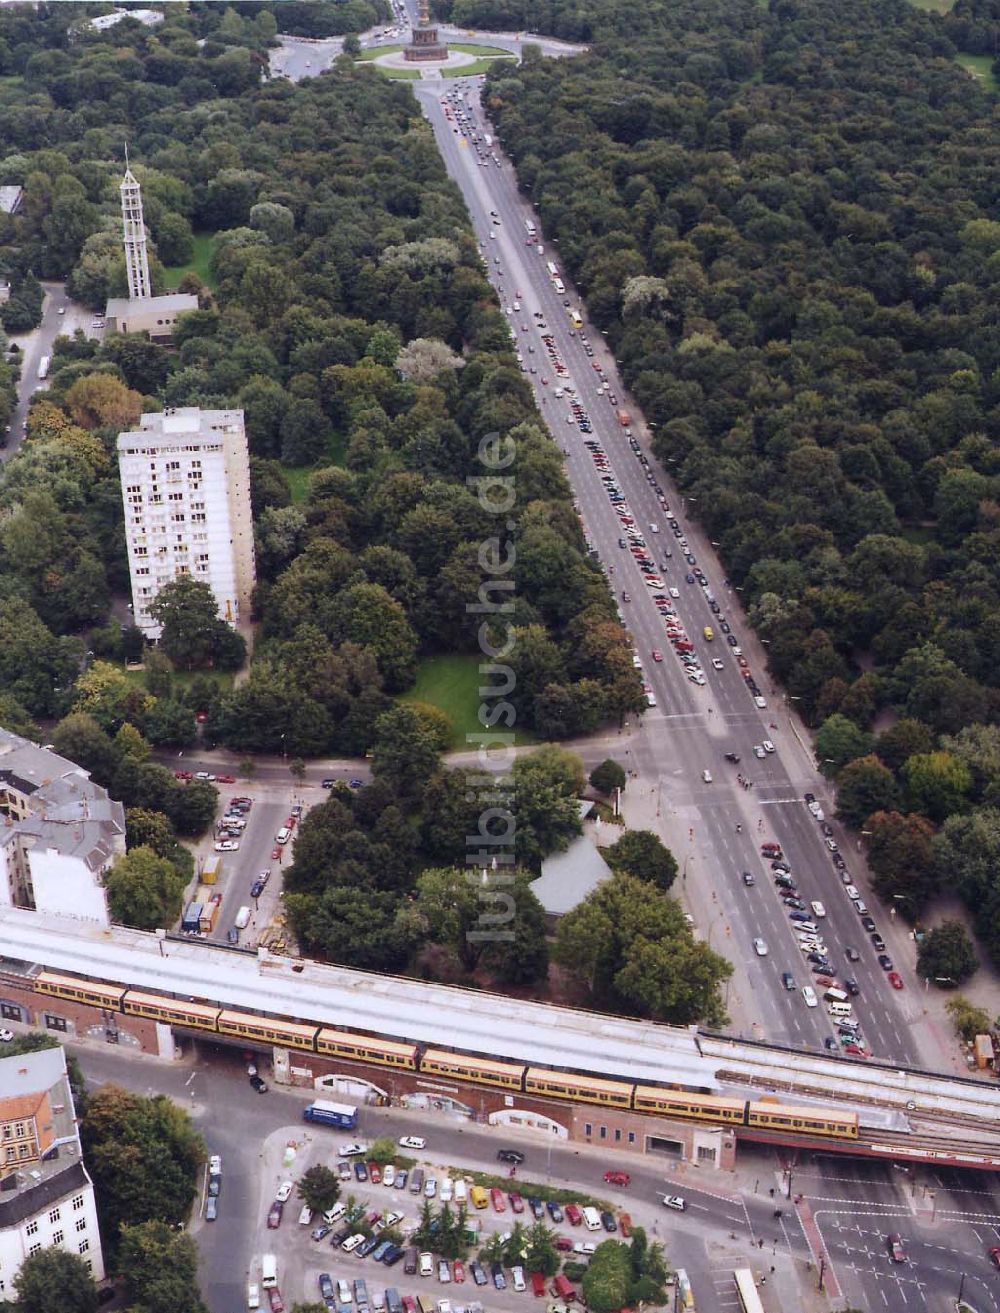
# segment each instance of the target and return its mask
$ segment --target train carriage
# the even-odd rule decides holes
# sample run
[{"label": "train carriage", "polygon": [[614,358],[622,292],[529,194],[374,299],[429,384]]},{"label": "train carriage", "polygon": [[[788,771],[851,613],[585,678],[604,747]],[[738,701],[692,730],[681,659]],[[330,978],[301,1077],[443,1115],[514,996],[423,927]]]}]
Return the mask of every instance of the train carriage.
[{"label": "train carriage", "polygon": [[633,1084],[559,1072],[530,1066],[525,1074],[524,1092],[545,1097],[573,1100],[628,1110],[631,1106]]},{"label": "train carriage", "polygon": [[36,976],[33,983],[35,992],[82,1003],[115,1011],[121,1011],[123,997],[126,992],[124,986],[116,986],[79,978],[43,971]]},{"label": "train carriage", "polygon": [[415,1044],[401,1043],[329,1028],[321,1028],[316,1039],[316,1051],[321,1054],[375,1063],[403,1070],[416,1070],[419,1050]]},{"label": "train carriage", "polygon": [[220,1034],[235,1036],[246,1040],[314,1051],[316,1038],[319,1028],[316,1024],[307,1025],[224,1009],[219,1015],[217,1029]]},{"label": "train carriage", "polygon": [[797,1131],[802,1133],[828,1137],[858,1139],[858,1113],[843,1113],[818,1107],[799,1107],[760,1101],[748,1103],[746,1126],[781,1131]]},{"label": "train carriage", "polygon": [[218,1007],[131,990],[125,994],[123,1011],[127,1014],[184,1027],[214,1032],[220,1011]]},{"label": "train carriage", "polygon": [[449,1076],[459,1080],[515,1091],[521,1091],[524,1072],[524,1064],[515,1064],[480,1058],[444,1051],[427,1049],[420,1063],[420,1072],[425,1075]]},{"label": "train carriage", "polygon": [[700,1094],[686,1094],[682,1091],[640,1085],[635,1087],[633,1105],[635,1111],[652,1115],[702,1120],[734,1125],[744,1125],[747,1100]]}]

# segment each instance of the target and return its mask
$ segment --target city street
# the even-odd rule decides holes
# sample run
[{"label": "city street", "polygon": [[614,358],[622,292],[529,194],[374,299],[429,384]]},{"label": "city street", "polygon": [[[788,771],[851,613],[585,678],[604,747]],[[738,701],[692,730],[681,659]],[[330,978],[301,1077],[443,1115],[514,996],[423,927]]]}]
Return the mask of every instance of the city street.
[{"label": "city street", "polygon": [[[646,434],[640,447],[722,609],[718,616],[693,578],[644,466],[630,449],[608,393],[635,414],[600,335],[590,328],[593,361],[571,325],[565,304],[581,305],[569,286],[561,295],[545,266],[551,260],[559,266],[557,250],[532,241],[524,220],[536,221],[520,196],[510,162],[471,141],[471,131],[489,131],[478,106],[477,81],[469,79],[464,96],[474,107],[467,130],[445,115],[440,100],[442,85],[416,84],[413,91],[432,124],[447,168],[463,192],[490,275],[521,350],[541,411],[566,455],[566,467],[585,528],[606,571],[657,704],[643,715],[643,733],[633,738],[628,763],[656,801],[649,819],[698,883],[715,882],[714,905],[705,898],[695,914],[699,930],[715,948],[742,964],[733,985],[746,1003],[749,1035],[818,1048],[835,1032],[824,1008],[807,1008],[800,989],[813,979],[758,847],[762,841],[780,841],[804,901],[822,899],[826,915],[819,926],[839,978],[851,975],[859,982],[858,1016],[874,1055],[919,1064],[918,1049],[910,1028],[922,1015],[908,963],[895,963],[909,987],[898,995],[892,991],[802,794],[810,790],[829,812],[833,803],[780,697],[775,695],[720,565],[651,455]],[[537,310],[551,333],[594,430],[586,439],[600,442],[637,525],[661,571],[663,590],[677,588],[675,608],[702,661],[705,687],[692,685],[671,649],[660,614],[631,555],[618,544],[624,529],[565,401],[555,398],[555,384],[534,317]],[[720,625],[728,617],[764,692],[765,708],[756,707]],[[777,750],[758,759],[753,750],[769,738]],[[842,831],[834,826],[850,872],[852,856]],[[768,956],[755,959],[752,942],[763,939]],[[848,964],[843,950],[856,947],[861,959]],[[780,977],[790,971],[797,988],[788,991]],[[593,365],[596,361],[610,381],[606,391]],[[706,624],[716,632],[711,644],[701,634]],[[738,754],[741,765],[726,763],[725,753]],[[651,658],[653,648],[664,652],[662,664]],[[751,790],[737,782],[740,774],[752,781]],[[753,874],[754,886],[743,883],[742,872]]]},{"label": "city street", "polygon": [[[416,1156],[427,1168],[496,1170],[496,1148],[512,1144],[527,1153],[515,1184],[527,1196],[532,1180],[580,1190],[629,1213],[665,1246],[668,1262],[689,1272],[698,1308],[717,1308],[720,1289],[731,1290],[731,1269],[746,1265],[768,1275],[783,1308],[808,1307],[800,1292],[816,1282],[819,1253],[811,1253],[801,1219],[808,1208],[822,1237],[823,1254],[846,1303],[895,1313],[937,1313],[961,1283],[981,1313],[998,1309],[1000,1282],[987,1251],[1000,1242],[1000,1209],[994,1180],[982,1174],[921,1168],[916,1179],[885,1164],[833,1155],[813,1154],[794,1164],[793,1189],[803,1204],[785,1199],[784,1162],[763,1147],[743,1149],[735,1174],[704,1172],[651,1156],[627,1159],[631,1185],[619,1190],[603,1184],[603,1172],[616,1162],[613,1151],[491,1129],[434,1113],[363,1107],[357,1138],[369,1142],[379,1135],[421,1134],[428,1143]],[[383,1278],[379,1266],[311,1245],[296,1227],[297,1208],[289,1207],[279,1233],[267,1232],[263,1221],[278,1180],[297,1176],[313,1160],[334,1164],[341,1133],[302,1124],[301,1109],[310,1097],[306,1091],[254,1093],[237,1050],[201,1044],[179,1065],[89,1044],[70,1044],[89,1082],[113,1081],[142,1094],[165,1093],[187,1106],[210,1151],[222,1154],[225,1172],[217,1222],[205,1224],[199,1197],[192,1226],[201,1252],[201,1286],[212,1313],[228,1313],[244,1304],[246,1280],[261,1252],[298,1252],[307,1257],[283,1292],[286,1300],[315,1298],[317,1272],[365,1277],[374,1285],[414,1286],[397,1270]],[[509,1313],[533,1307],[529,1297],[484,1290],[486,1309]],[[344,1190],[373,1201],[397,1198],[379,1187],[351,1185]],[[889,1258],[887,1235],[899,1233],[908,1259],[898,1265]],[[292,1140],[301,1146],[297,1165],[290,1171],[280,1166],[281,1151]],[[688,1206],[683,1214],[661,1208],[663,1193],[682,1194]],[[417,1215],[413,1196],[401,1195],[397,1203],[412,1223]],[[510,1215],[479,1214],[495,1230],[509,1227]]]},{"label": "city street", "polygon": [[24,436],[23,426],[32,398],[37,391],[48,385],[38,379],[38,370],[43,357],[51,357],[53,345],[59,335],[71,336],[78,326],[89,336],[96,335],[90,326],[93,316],[91,311],[71,301],[62,283],[43,283],[44,297],[41,324],[29,333],[11,335],[10,341],[17,344],[22,352],[20,380],[17,389],[17,402],[10,420],[10,432],[7,436],[7,445],[0,449],[0,461],[7,460],[17,450]]}]

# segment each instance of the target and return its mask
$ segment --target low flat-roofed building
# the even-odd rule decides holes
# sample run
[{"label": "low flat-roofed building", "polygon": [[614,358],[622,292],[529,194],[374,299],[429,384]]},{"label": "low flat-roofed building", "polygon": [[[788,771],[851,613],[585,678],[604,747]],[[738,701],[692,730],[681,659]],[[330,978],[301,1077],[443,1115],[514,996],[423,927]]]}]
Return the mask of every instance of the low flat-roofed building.
[{"label": "low flat-roofed building", "polygon": [[16,1297],[14,1280],[24,1260],[43,1249],[57,1247],[82,1258],[97,1281],[104,1278],[103,1256],[93,1186],[85,1167],[63,1047],[57,1046],[36,1052],[0,1058],[0,1302],[12,1302]]},{"label": "low flat-roofed building", "polygon": [[166,295],[135,298],[112,298],[108,300],[105,314],[107,331],[123,333],[148,333],[153,341],[163,342],[171,340],[178,315],[199,308],[197,295],[184,293],[171,293]]},{"label": "low flat-roofed building", "polygon": [[114,10],[111,14],[100,15],[89,20],[88,25],[95,30],[102,31],[109,29],[127,18],[133,19],[148,27],[154,26],[162,22],[165,15],[159,11],[147,9],[129,9],[127,10]]},{"label": "low flat-roofed building", "polygon": [[23,201],[23,187],[16,185],[5,185],[0,187],[0,212],[12,215],[16,214],[20,209]]}]

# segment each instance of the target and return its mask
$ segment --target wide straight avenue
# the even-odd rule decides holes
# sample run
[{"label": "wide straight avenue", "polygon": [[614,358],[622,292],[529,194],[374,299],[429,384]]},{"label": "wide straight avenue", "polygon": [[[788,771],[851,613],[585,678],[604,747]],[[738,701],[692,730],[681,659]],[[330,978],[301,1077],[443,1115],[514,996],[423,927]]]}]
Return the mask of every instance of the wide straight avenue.
[{"label": "wide straight avenue", "polygon": [[[835,1033],[824,1006],[807,1007],[801,988],[815,980],[759,844],[779,841],[806,905],[821,899],[826,914],[818,924],[838,980],[853,976],[861,990],[855,1007],[872,1053],[917,1066],[940,1065],[920,1050],[911,1029],[923,1015],[912,973],[903,992],[894,993],[823,837],[802,796],[811,790],[829,812],[833,804],[780,695],[772,692],[759,647],[742,622],[721,565],[651,454],[643,424],[633,423],[645,465],[630,447],[615,411],[623,406],[639,421],[625,397],[614,362],[595,329],[585,326],[593,357],[571,323],[568,311],[583,306],[568,284],[561,294],[546,266],[553,261],[566,281],[558,254],[539,230],[533,241],[524,221],[539,222],[518,192],[514,171],[495,141],[484,147],[483,133],[492,133],[478,102],[478,80],[469,79],[457,105],[441,101],[455,92],[456,82],[424,81],[414,84],[415,93],[434,129],[446,167],[463,192],[492,282],[504,307],[540,409],[561,448],[582,519],[631,633],[656,705],[645,713],[642,733],[632,737],[627,763],[650,796],[650,819],[693,881],[715,883],[714,904],[698,922],[698,932],[738,965],[732,986],[750,1000],[744,1034],[820,1049]],[[702,662],[705,685],[692,684],[670,645],[660,613],[631,554],[620,545],[624,530],[587,442],[598,442],[664,582],[659,592],[678,591],[673,605]],[[661,488],[699,569],[707,576],[707,590],[696,582],[647,471]],[[594,431],[581,434],[556,386],[570,381]],[[539,325],[541,319],[566,367],[569,379],[554,375]],[[756,706],[737,661],[745,653],[767,706]],[[728,643],[720,622],[727,617],[739,651]],[[720,602],[721,615],[710,610],[708,592]],[[767,956],[755,955],[754,940],[763,940]],[[777,750],[754,755],[766,739]],[[725,761],[727,752],[740,756],[739,766]],[[714,641],[704,640],[704,626],[714,629]],[[846,948],[858,951],[858,961],[847,960]]]}]

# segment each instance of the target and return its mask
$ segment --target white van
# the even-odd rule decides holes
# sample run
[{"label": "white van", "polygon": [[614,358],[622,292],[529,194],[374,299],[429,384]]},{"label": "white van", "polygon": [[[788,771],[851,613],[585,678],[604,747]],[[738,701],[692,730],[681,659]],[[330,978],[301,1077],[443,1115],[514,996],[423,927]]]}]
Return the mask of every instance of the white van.
[{"label": "white van", "polygon": [[834,987],[830,987],[824,994],[824,999],[828,1002],[839,1002],[841,1003],[848,1002],[848,996],[846,992]]},{"label": "white van", "polygon": [[277,1264],[276,1257],[272,1254],[263,1254],[261,1262],[262,1271],[261,1280],[262,1288],[269,1289],[277,1287]]},{"label": "white van", "polygon": [[458,1178],[454,1183],[454,1202],[459,1205],[468,1203],[468,1185],[464,1178]]},{"label": "white van", "polygon": [[454,1195],[453,1181],[446,1175],[440,1179],[439,1188],[439,1198],[442,1203],[452,1202]]},{"label": "white van", "polygon": [[283,845],[287,844],[291,836],[291,830],[287,827],[282,826],[279,830],[275,837],[277,845]]},{"label": "white van", "polygon": [[247,1308],[253,1310],[260,1308],[260,1289],[258,1284],[254,1282],[249,1282],[247,1288]]},{"label": "white van", "polygon": [[819,919],[826,917],[826,910],[824,904],[818,900],[810,901],[810,907],[815,917]]},{"label": "white van", "polygon": [[249,923],[251,915],[251,909],[247,906],[241,906],[235,919],[234,924],[236,928],[241,930],[247,927]]},{"label": "white van", "polygon": [[310,1226],[312,1219],[312,1211],[308,1205],[303,1205],[298,1218],[298,1224],[301,1226]]},{"label": "white van", "polygon": [[323,1220],[327,1225],[331,1225],[346,1213],[346,1204],[342,1201],[338,1201],[333,1207],[326,1211],[323,1216]]},{"label": "white van", "polygon": [[523,1292],[526,1288],[526,1282],[523,1268],[520,1266],[513,1266],[511,1272],[513,1287],[516,1292]]},{"label": "white van", "polygon": [[561,279],[555,278],[552,282],[557,293],[561,295],[565,293],[565,286]]},{"label": "white van", "polygon": [[835,1001],[828,1004],[828,1012],[831,1016],[838,1017],[846,1017],[851,1015],[852,1011],[851,1003]]},{"label": "white van", "polygon": [[587,1206],[582,1209],[583,1218],[587,1229],[594,1231],[602,1230],[602,1224],[600,1214],[598,1210],[591,1206]]},{"label": "white van", "polygon": [[805,1003],[808,1007],[813,1008],[818,1007],[818,1002],[815,991],[811,985],[802,986],[802,992]]}]

